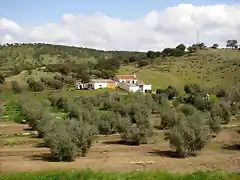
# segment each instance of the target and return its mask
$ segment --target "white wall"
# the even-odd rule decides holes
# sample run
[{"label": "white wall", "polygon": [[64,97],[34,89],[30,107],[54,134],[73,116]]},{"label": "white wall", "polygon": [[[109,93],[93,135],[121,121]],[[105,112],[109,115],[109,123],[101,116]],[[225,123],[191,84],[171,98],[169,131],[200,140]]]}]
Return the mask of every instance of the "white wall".
[{"label": "white wall", "polygon": [[139,88],[138,86],[132,86],[132,84],[124,83],[119,82],[118,85],[118,87],[125,90],[129,92],[131,91],[132,92],[136,92],[140,89]]},{"label": "white wall", "polygon": [[135,92],[139,91],[139,87],[137,86],[130,86],[129,88],[129,92]]},{"label": "white wall", "polygon": [[152,85],[151,84],[149,85],[143,85],[143,92],[145,92],[145,90],[152,90]]},{"label": "white wall", "polygon": [[107,83],[105,82],[92,82],[93,88],[96,89],[103,88],[107,88]]}]

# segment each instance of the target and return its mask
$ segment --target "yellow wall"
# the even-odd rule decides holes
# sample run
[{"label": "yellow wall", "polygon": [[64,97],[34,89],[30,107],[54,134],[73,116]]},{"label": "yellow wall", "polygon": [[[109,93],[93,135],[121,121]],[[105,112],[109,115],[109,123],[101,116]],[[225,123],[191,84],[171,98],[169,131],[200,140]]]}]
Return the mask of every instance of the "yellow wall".
[{"label": "yellow wall", "polygon": [[116,87],[116,83],[107,83],[107,87],[110,88],[114,89]]}]

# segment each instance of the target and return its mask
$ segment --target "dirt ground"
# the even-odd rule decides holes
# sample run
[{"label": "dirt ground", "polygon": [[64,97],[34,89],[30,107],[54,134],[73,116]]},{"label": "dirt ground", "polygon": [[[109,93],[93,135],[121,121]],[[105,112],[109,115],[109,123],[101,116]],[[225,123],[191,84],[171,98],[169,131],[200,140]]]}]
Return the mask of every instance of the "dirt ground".
[{"label": "dirt ground", "polygon": [[[56,169],[83,169],[88,168],[100,170],[115,171],[147,170],[167,170],[177,172],[190,172],[198,170],[205,170],[214,169],[232,171],[240,171],[240,153],[239,149],[235,149],[233,145],[235,140],[239,139],[240,137],[235,128],[222,131],[197,157],[192,157],[184,159],[179,159],[174,157],[168,143],[164,141],[161,137],[154,138],[152,143],[150,144],[138,146],[130,146],[119,143],[119,136],[114,135],[109,137],[104,136],[98,137],[86,157],[79,158],[73,162],[56,162],[50,161],[47,157],[50,150],[46,148],[36,147],[40,140],[36,138],[26,137],[4,138],[1,139],[2,143],[0,143],[0,172],[17,171],[30,171]],[[14,133],[20,129],[24,129],[21,124],[17,129],[17,125],[12,123],[12,133]],[[0,126],[0,132],[11,132],[7,130]]]}]

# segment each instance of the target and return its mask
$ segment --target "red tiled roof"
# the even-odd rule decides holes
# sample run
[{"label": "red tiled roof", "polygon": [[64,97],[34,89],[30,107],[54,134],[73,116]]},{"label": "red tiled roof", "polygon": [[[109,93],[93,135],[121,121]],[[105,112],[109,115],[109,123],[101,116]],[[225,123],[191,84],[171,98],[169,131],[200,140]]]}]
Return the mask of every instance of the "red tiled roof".
[{"label": "red tiled roof", "polygon": [[137,79],[136,76],[132,75],[121,75],[117,76],[119,79]]}]

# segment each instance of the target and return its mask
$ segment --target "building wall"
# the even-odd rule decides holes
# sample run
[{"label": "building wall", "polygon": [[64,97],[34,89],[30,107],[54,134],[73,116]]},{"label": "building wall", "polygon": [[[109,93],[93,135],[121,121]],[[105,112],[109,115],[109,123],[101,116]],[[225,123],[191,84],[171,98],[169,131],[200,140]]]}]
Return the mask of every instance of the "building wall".
[{"label": "building wall", "polygon": [[107,88],[108,87],[108,83],[104,82],[93,82],[92,85],[93,85],[93,89]]},{"label": "building wall", "polygon": [[143,85],[143,92],[145,92],[145,90],[152,90],[152,85],[151,84],[149,85]]},{"label": "building wall", "polygon": [[132,84],[125,83],[119,82],[118,85],[118,87],[125,90],[129,92],[136,92],[140,89],[139,88],[138,86],[132,86]]},{"label": "building wall", "polygon": [[116,89],[116,83],[114,82],[109,83],[111,82],[107,83],[107,87],[110,88],[114,89],[115,87]]},{"label": "building wall", "polygon": [[138,92],[139,91],[139,87],[137,86],[130,86],[129,88],[129,92]]}]

